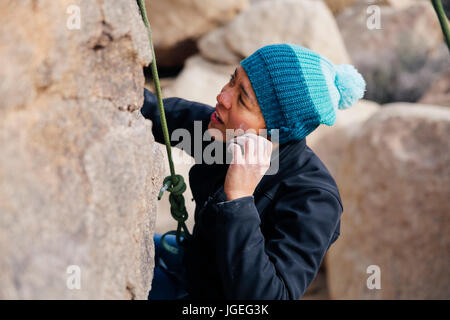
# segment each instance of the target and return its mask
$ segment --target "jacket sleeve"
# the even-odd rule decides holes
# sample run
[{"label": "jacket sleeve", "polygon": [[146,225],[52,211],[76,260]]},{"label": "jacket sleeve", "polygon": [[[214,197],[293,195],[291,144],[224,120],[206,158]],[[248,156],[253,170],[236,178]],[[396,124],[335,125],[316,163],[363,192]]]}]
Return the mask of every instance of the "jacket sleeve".
[{"label": "jacket sleeve", "polygon": [[252,196],[227,201],[222,187],[214,196],[217,217],[216,222],[215,234],[211,236],[216,245],[216,257],[220,270],[221,278],[227,299],[268,299],[272,300],[295,299],[300,299],[316,275],[326,252],[331,244],[335,239],[336,231],[342,212],[342,207],[337,198],[328,191],[318,188],[285,193],[278,199],[273,208],[273,212],[264,212],[275,216],[276,221],[270,238],[265,238],[260,229],[261,220]]},{"label": "jacket sleeve", "polygon": [[[198,140],[196,146],[200,146],[198,151],[203,150],[204,145],[203,140],[203,135],[207,128],[211,114],[214,112],[215,108],[201,103],[186,100],[174,97],[163,99],[166,121],[168,129],[170,142],[171,146],[182,148],[190,155],[193,156],[194,150],[194,139]],[[144,103],[141,109],[141,114],[147,119],[152,120],[152,132],[157,143],[165,144],[163,135],[159,109],[156,95],[144,88]],[[178,137],[171,136],[175,129],[186,129],[189,134],[189,137],[182,136]],[[189,139],[185,145],[183,139]]]}]

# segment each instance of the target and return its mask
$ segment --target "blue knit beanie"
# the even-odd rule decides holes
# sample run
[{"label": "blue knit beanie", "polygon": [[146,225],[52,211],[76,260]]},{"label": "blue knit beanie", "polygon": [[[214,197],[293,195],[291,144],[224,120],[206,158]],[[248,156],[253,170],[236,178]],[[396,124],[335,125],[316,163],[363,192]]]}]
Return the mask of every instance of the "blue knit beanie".
[{"label": "blue knit beanie", "polygon": [[279,129],[279,143],[283,143],[293,140],[301,140],[318,127],[321,123],[330,126],[335,123],[337,109],[345,109],[351,107],[359,99],[363,97],[365,89],[365,80],[352,65],[335,65],[324,57],[306,48],[293,44],[276,44],[266,46],[259,49],[250,56],[241,61],[241,65],[246,72],[254,90],[264,118],[268,135],[271,135],[271,129]]}]

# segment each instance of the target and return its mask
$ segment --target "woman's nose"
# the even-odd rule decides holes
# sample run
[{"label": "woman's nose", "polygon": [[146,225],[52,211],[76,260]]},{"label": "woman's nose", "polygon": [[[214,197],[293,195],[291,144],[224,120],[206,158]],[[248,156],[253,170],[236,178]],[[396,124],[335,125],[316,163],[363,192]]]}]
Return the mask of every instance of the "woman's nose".
[{"label": "woman's nose", "polygon": [[223,106],[228,109],[231,108],[231,93],[226,90],[222,90],[217,96],[217,101]]}]

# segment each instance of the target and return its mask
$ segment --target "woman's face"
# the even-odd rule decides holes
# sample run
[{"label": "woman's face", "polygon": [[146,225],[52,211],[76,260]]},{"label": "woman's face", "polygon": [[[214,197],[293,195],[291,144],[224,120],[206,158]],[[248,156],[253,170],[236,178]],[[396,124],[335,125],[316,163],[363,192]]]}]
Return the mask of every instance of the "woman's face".
[{"label": "woman's face", "polygon": [[[254,91],[245,70],[240,65],[231,76],[230,80],[222,89],[217,98],[216,111],[221,121],[218,122],[214,112],[208,125],[209,133],[215,140],[226,141],[232,138],[232,136],[227,137],[226,130],[231,129],[235,130],[240,129],[243,131],[241,134],[252,128],[255,134],[264,134],[259,130],[265,128],[265,122]],[[222,134],[217,134],[217,130]]]}]

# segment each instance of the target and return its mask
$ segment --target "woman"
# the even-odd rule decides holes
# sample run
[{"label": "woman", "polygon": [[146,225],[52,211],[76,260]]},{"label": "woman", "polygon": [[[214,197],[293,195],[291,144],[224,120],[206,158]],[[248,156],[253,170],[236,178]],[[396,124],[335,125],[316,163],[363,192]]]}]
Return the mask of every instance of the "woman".
[{"label": "woman", "polygon": [[[223,146],[226,155],[231,153],[234,159],[248,159],[260,142],[265,148],[257,163],[239,162],[206,164],[196,158],[196,163],[189,172],[189,181],[196,204],[195,221],[192,238],[185,239],[179,255],[175,255],[160,248],[160,235],[155,235],[155,273],[149,299],[300,299],[316,275],[325,254],[340,232],[340,219],[343,209],[337,185],[323,163],[306,144],[305,137],[321,124],[334,125],[337,109],[349,108],[364,95],[365,81],[351,65],[335,65],[325,58],[310,50],[293,44],[277,44],[263,47],[242,61],[229,81],[217,97],[217,108],[176,98],[164,99],[169,133],[178,128],[185,128],[194,136],[194,121],[201,121],[202,133],[206,131],[217,142]],[[145,101],[141,111],[144,117],[153,121],[152,131],[157,142],[164,143],[155,95],[145,90]],[[241,135],[237,140],[226,134],[227,129],[253,129],[256,134]],[[264,173],[275,161],[278,169],[270,175]],[[202,142],[202,151],[209,143]],[[188,152],[195,149],[194,142]],[[173,238],[168,241],[176,245]],[[263,137],[266,129],[268,138]]]}]

